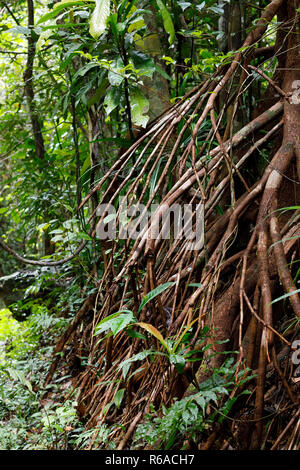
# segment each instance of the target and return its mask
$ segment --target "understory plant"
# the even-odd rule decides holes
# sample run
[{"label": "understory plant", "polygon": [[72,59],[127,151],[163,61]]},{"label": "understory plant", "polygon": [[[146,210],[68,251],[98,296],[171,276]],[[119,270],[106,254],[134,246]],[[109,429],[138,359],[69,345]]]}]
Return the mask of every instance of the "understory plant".
[{"label": "understory plant", "polygon": [[76,415],[76,401],[72,400],[61,402],[55,399],[44,399],[48,391],[58,397],[61,381],[68,382],[70,376],[57,379],[45,389],[43,384],[51,359],[53,347],[53,340],[61,328],[65,328],[66,320],[49,313],[48,308],[33,301],[31,307],[32,312],[25,321],[19,322],[13,318],[11,311],[7,309],[0,310],[0,450],[9,450],[67,449],[71,447],[72,436],[82,429]]},{"label": "understory plant", "polygon": [[213,425],[221,424],[227,416],[234,404],[241,395],[251,393],[246,390],[238,391],[252,377],[244,373],[249,371],[242,370],[237,373],[237,364],[233,358],[228,358],[220,368],[214,370],[212,376],[207,380],[200,384],[198,390],[194,393],[180,400],[175,399],[173,404],[168,408],[163,405],[160,410],[155,410],[153,406],[151,412],[146,415],[144,422],[139,425],[134,436],[134,445],[137,449],[148,445],[153,449],[161,449],[168,450],[174,448],[184,448],[184,441],[196,444],[200,442],[202,434],[206,431],[210,430]]}]

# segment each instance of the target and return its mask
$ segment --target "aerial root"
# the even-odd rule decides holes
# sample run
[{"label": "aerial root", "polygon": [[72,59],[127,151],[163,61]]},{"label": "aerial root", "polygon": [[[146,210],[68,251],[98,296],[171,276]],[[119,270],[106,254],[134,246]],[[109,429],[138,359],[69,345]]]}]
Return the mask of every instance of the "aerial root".
[{"label": "aerial root", "polygon": [[[154,215],[134,240],[129,238],[120,244],[113,242],[94,302],[94,317],[88,334],[83,336],[80,348],[89,355],[89,366],[77,376],[74,386],[79,390],[79,399],[89,426],[118,423],[126,428],[126,433],[115,427],[111,432],[118,449],[125,449],[152,403],[157,409],[163,404],[171,405],[173,397],[187,396],[196,390],[190,381],[200,383],[208,377],[212,369],[221,365],[228,344],[223,342],[229,338],[238,351],[238,371],[246,366],[256,369],[254,416],[250,422],[256,426],[251,448],[259,448],[263,441],[266,371],[271,367],[275,371],[292,406],[296,404],[295,394],[278,359],[283,348],[291,349],[292,345],[284,332],[278,328],[272,301],[282,293],[290,294],[296,290],[290,261],[297,251],[297,238],[300,234],[300,225],[293,213],[282,223],[277,210],[281,208],[280,190],[297,155],[297,143],[291,139],[285,114],[294,111],[289,109],[289,91],[268,79],[269,86],[279,92],[281,99],[229,136],[235,117],[233,112],[224,129],[222,120],[235,96],[229,97],[218,116],[216,99],[222,90],[226,90],[239,67],[248,71],[247,53],[252,54],[283,1],[273,0],[266,8],[257,26],[244,41],[244,53],[238,52],[229,66],[223,66],[213,78],[195,89],[151,124],[132,146],[118,160],[81,203],[82,208],[96,191],[102,190],[99,205],[91,216],[95,216],[101,204],[119,204],[121,197],[144,205],[146,212],[154,202],[160,201]],[[193,322],[191,348],[197,348],[197,341],[204,326],[209,326],[212,337],[208,341],[215,341],[213,358],[209,349],[202,359],[208,369],[187,363],[183,375],[178,374],[165,356],[158,356],[153,363],[146,357],[140,368],[128,379],[122,376],[121,362],[144,349],[159,348],[155,339],[149,336],[145,344],[141,338],[131,338],[123,331],[107,338],[94,336],[95,327],[104,318],[125,308],[132,310],[140,322],[146,322],[157,328],[164,338],[172,336],[178,340],[187,325]],[[204,205],[204,246],[194,251],[188,251],[188,242],[185,238],[163,239],[164,218],[171,206],[197,203]],[[250,158],[254,159],[264,147],[270,156],[262,173],[251,180],[244,169]],[[138,315],[140,303],[146,294],[165,282],[175,283],[146,305]],[[288,299],[287,311],[290,317],[299,319],[300,305],[298,295],[292,294]],[[218,438],[218,433],[209,431],[200,448],[210,448]],[[108,407],[114,400],[116,392],[124,389],[122,407]],[[250,212],[252,229],[240,238]],[[131,214],[130,220],[132,232],[137,228],[136,214]],[[122,218],[122,204],[116,212],[116,221]],[[98,216],[98,227],[103,223],[106,213]],[[273,446],[278,447],[287,430]],[[278,142],[271,147],[270,142],[275,136]],[[96,446],[97,432],[90,446]],[[61,350],[66,342],[62,341],[57,350]],[[114,257],[117,253],[119,262],[117,267]],[[241,82],[236,93],[242,93]],[[252,77],[244,73],[245,81]]]}]

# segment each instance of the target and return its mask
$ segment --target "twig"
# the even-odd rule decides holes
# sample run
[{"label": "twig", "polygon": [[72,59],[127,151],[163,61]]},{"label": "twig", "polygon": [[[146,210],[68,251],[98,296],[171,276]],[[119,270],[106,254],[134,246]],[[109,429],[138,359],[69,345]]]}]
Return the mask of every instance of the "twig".
[{"label": "twig", "polygon": [[252,71],[253,70],[259,74],[265,79],[269,82],[269,83],[280,95],[286,99],[288,98],[288,95],[270,78],[262,71],[256,67],[252,65],[248,65],[248,69],[249,67]]}]

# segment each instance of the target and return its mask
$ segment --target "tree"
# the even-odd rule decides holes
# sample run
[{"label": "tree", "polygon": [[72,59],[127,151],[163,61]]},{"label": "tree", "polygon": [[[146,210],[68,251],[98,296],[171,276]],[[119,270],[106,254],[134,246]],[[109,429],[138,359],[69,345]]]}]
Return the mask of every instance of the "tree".
[{"label": "tree", "polygon": [[[89,427],[101,424],[132,423],[125,434],[119,428],[111,431],[119,450],[124,448],[152,406],[171,406],[175,397],[182,399],[176,412],[196,400],[195,383],[200,391],[217,384],[209,380],[213,371],[224,372],[223,385],[228,385],[231,401],[226,402],[227,414],[237,398],[250,368],[257,372],[254,414],[255,430],[249,425],[246,446],[260,449],[264,438],[266,374],[268,363],[275,369],[293,406],[296,402],[295,393],[287,382],[278,359],[284,346],[292,347],[292,338],[283,334],[281,308],[288,323],[299,325],[300,307],[297,285],[299,270],[296,262],[299,250],[298,183],[300,174],[299,123],[299,1],[257,2],[245,9],[245,2],[157,2],[97,2],[93,11],[84,2],[59,3],[38,21],[40,42],[45,31],[51,33],[46,39],[62,58],[62,64],[51,65],[49,89],[55,98],[57,120],[71,118],[72,148],[74,157],[78,231],[84,239],[74,238],[71,249],[61,243],[58,259],[39,261],[22,258],[0,238],[1,247],[20,261],[43,265],[60,265],[88,252],[87,268],[95,280],[96,290],[88,296],[54,350],[56,355],[83,324],[84,334],[72,344],[74,355],[87,356],[88,364],[76,377],[80,407]],[[190,238],[175,236],[176,227],[173,218],[171,238],[164,238],[163,233],[168,210],[176,205],[183,210],[185,204],[193,208],[190,216],[194,228],[198,206],[204,206],[204,245],[190,249]],[[123,198],[131,203],[131,229],[135,230],[140,221],[134,208],[142,204],[146,212],[154,202],[158,205],[155,214],[136,238],[122,239],[119,232],[108,240],[97,240],[98,227],[124,220]],[[239,350],[234,372],[237,382],[225,382],[231,368],[221,369],[228,350]],[[151,38],[162,32],[160,61],[147,50],[149,28]],[[158,88],[165,89],[168,82],[170,105],[166,110],[163,99],[161,116],[156,109]],[[203,431],[193,439],[207,448],[217,436]],[[45,58],[48,42],[38,56],[43,67],[54,60],[53,52]],[[56,357],[49,372],[46,383],[51,381],[59,362]],[[114,216],[107,215],[107,203],[117,209]],[[59,102],[55,96],[62,89],[65,97]],[[87,168],[87,185],[81,182]]]}]

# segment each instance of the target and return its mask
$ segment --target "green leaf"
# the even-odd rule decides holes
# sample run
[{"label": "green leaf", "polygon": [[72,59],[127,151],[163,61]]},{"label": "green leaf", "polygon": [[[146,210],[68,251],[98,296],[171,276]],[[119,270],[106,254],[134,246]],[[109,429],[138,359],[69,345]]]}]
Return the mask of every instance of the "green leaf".
[{"label": "green leaf", "polygon": [[107,403],[104,407],[102,411],[104,417],[107,414],[110,408],[114,403],[112,402],[108,402],[110,403]]},{"label": "green leaf", "polygon": [[299,210],[300,208],[300,206],[288,206],[286,207],[282,207],[284,208],[277,209],[277,211],[281,211],[284,212],[288,210]]},{"label": "green leaf", "polygon": [[183,11],[192,5],[191,4],[190,2],[178,2],[178,4],[181,8]]},{"label": "green leaf", "polygon": [[120,87],[111,87],[107,94],[106,95],[104,102],[104,107],[107,115],[109,115],[120,103],[121,95],[121,91]]},{"label": "green leaf", "polygon": [[98,39],[99,36],[105,32],[106,28],[106,23],[108,19],[110,12],[110,0],[96,0],[96,5],[94,11],[90,20],[90,27],[89,31],[91,35],[94,39]]},{"label": "green leaf", "polygon": [[148,293],[144,298],[139,307],[138,312],[139,313],[142,309],[148,302],[152,300],[163,292],[170,287],[176,283],[174,282],[168,282],[163,284],[162,284],[157,287]]},{"label": "green leaf", "polygon": [[200,11],[205,7],[205,1],[202,2],[202,3],[196,6],[197,10]]},{"label": "green leaf", "polygon": [[210,6],[212,7],[207,8],[211,11],[217,14],[218,15],[223,15],[224,13],[224,9],[222,7],[218,6]]},{"label": "green leaf", "polygon": [[118,69],[114,69],[116,70],[110,70],[108,73],[108,78],[110,85],[118,87],[123,82],[124,78],[120,72],[119,73]]},{"label": "green leaf", "polygon": [[178,373],[183,373],[186,362],[186,361],[183,355],[181,354],[177,354],[171,353],[169,357],[170,363],[175,365],[175,367]]},{"label": "green leaf", "polygon": [[145,340],[146,340],[146,337],[142,334],[130,328],[128,328],[126,332],[128,336],[132,337],[133,338],[139,338]]},{"label": "green leaf", "polygon": [[169,42],[171,45],[174,41],[175,37],[175,31],[173,22],[170,14],[167,8],[164,3],[160,0],[156,0],[156,2],[162,16],[164,26],[165,30],[169,35]]},{"label": "green leaf", "polygon": [[50,29],[43,31],[40,35],[38,41],[36,43],[36,50],[38,53],[41,49],[43,43],[46,42],[53,33],[54,32]]},{"label": "green leaf", "polygon": [[206,406],[206,402],[202,395],[200,393],[198,396],[197,394],[194,398],[198,405],[202,408],[203,414],[205,413]]},{"label": "green leaf", "polygon": [[160,58],[166,62],[166,65],[171,65],[169,64],[176,65],[176,61],[172,58],[168,56],[163,56]]},{"label": "green leaf", "polygon": [[143,366],[139,368],[134,370],[130,375],[128,378],[129,381],[130,379],[130,378],[137,374],[138,374],[144,370],[145,370],[145,366]]},{"label": "green leaf", "polygon": [[137,1],[138,0],[123,0],[118,6],[118,10],[121,18],[123,22],[129,14],[132,9]]},{"label": "green leaf", "polygon": [[112,213],[113,214],[109,214],[103,219],[103,223],[106,224],[107,224],[112,221],[116,219],[116,214]]},{"label": "green leaf", "polygon": [[148,124],[149,116],[144,114],[147,113],[149,109],[149,102],[147,98],[137,89],[136,90],[130,93],[130,97],[131,111],[133,125],[134,124],[138,126],[145,127]]},{"label": "green leaf", "polygon": [[[218,399],[216,394],[212,390],[208,390],[210,391],[203,392],[204,396],[210,401],[212,400],[213,401],[217,404],[218,403]],[[227,393],[227,391],[225,388],[224,391],[225,389]],[[223,387],[222,388],[223,390]]]},{"label": "green leaf", "polygon": [[117,25],[118,16],[117,13],[113,13],[115,14],[111,14],[108,19],[108,24],[110,25],[112,33],[113,33],[115,44],[118,44],[119,38],[119,33]]},{"label": "green leaf", "polygon": [[87,106],[90,107],[94,104],[99,102],[102,96],[106,94],[105,93],[109,84],[109,82],[107,78],[104,78],[97,89],[96,90],[92,97],[88,100]]},{"label": "green leaf", "polygon": [[146,54],[140,51],[135,50],[131,50],[129,54],[136,69],[137,69],[143,72],[143,75],[147,76],[151,79],[155,70],[155,65],[152,59]]},{"label": "green leaf", "polygon": [[78,232],[77,235],[78,238],[86,240],[92,240],[92,239],[87,233],[83,232]]},{"label": "green leaf", "polygon": [[117,391],[114,396],[113,403],[117,406],[115,407],[119,408],[122,402],[124,396],[125,388],[124,388]]},{"label": "green leaf", "polygon": [[26,36],[30,35],[30,29],[26,27],[20,26],[16,26],[14,27],[9,29],[9,32],[12,33],[22,34],[22,35]]},{"label": "green leaf", "polygon": [[17,380],[24,386],[29,390],[29,392],[33,394],[34,393],[32,387],[31,383],[27,380],[22,371],[8,367],[7,370],[12,379]]},{"label": "green leaf", "polygon": [[160,65],[155,64],[155,68],[156,72],[157,72],[164,78],[169,81],[171,81],[171,79],[170,75],[169,75],[160,67],[158,66]]},{"label": "green leaf", "polygon": [[72,1],[66,0],[62,0],[61,2],[57,3],[54,7],[52,11],[44,15],[38,20],[37,25],[45,22],[51,19],[56,17],[63,9],[75,6],[79,6],[84,3],[89,2],[93,2],[96,0],[76,0]]},{"label": "green leaf", "polygon": [[99,67],[99,64],[95,62],[90,62],[81,68],[75,73],[73,77],[72,82],[75,83],[76,79],[83,76],[90,70],[94,68]]},{"label": "green leaf", "polygon": [[132,363],[134,362],[143,360],[150,355],[152,355],[156,353],[152,350],[145,350],[141,352],[136,354],[130,358],[123,361],[122,361],[118,367],[118,368],[122,370],[122,372],[124,379],[125,379],[128,372]]},{"label": "green leaf", "polygon": [[149,191],[149,194],[152,195],[154,191],[157,180],[158,175],[161,163],[162,163],[163,159],[163,156],[159,161],[155,169],[151,179]]},{"label": "green leaf", "polygon": [[172,351],[172,353],[175,353],[176,350],[185,335],[193,325],[195,323],[198,321],[198,318],[196,318],[189,324],[187,326],[184,330],[182,334],[180,336],[178,340],[174,345]]},{"label": "green leaf", "polygon": [[268,251],[273,247],[281,243],[283,243],[289,240],[295,239],[299,239],[299,235],[295,236],[294,236],[280,239],[280,240],[271,244]]},{"label": "green leaf", "polygon": [[113,86],[119,87],[123,81],[124,79],[124,64],[121,58],[119,57],[115,60],[111,61],[109,68],[108,77],[109,83]]},{"label": "green leaf", "polygon": [[124,329],[130,324],[136,321],[132,311],[124,309],[120,311],[105,318],[96,326],[94,336],[98,335],[111,329],[111,331],[114,337],[118,333]]},{"label": "green leaf", "polygon": [[82,174],[83,174],[88,170],[90,169],[91,165],[91,160],[89,155],[85,160],[84,162],[81,170]]},{"label": "green leaf", "polygon": [[292,292],[287,293],[273,300],[270,304],[270,305],[275,303],[286,298],[291,296],[295,294],[300,292],[300,289],[298,289]]}]

